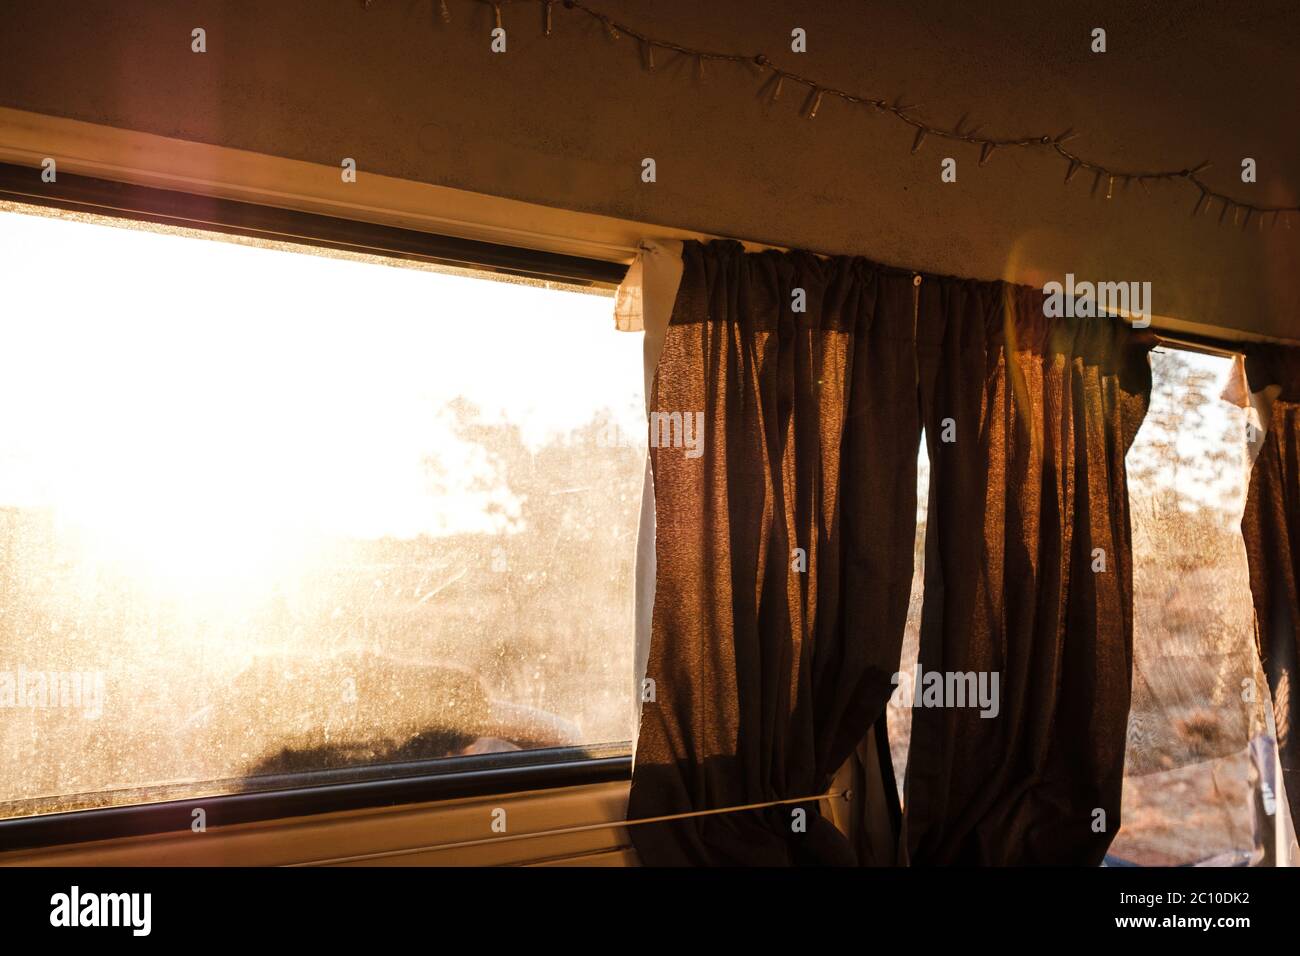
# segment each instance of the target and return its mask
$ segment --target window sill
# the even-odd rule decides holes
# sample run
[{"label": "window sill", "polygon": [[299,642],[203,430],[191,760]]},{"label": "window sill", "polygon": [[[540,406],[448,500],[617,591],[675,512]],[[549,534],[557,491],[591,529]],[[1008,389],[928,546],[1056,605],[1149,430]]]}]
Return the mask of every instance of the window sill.
[{"label": "window sill", "polygon": [[[203,810],[206,829],[368,809],[386,808],[631,780],[630,746],[625,743],[599,747],[553,749],[382,766],[261,779],[266,788],[175,800],[43,814],[0,820],[0,853],[151,835],[191,832],[196,810]],[[286,786],[291,780],[308,785]]]}]

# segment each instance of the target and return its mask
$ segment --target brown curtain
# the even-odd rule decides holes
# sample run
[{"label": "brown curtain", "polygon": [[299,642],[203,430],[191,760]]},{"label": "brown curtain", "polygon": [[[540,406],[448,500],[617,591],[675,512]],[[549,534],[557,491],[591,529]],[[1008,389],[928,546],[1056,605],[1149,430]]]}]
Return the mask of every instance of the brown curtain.
[{"label": "brown curtain", "polygon": [[[803,253],[745,253],[737,242],[685,243],[683,277],[652,390],[651,450],[656,510],[656,590],[647,675],[654,698],[643,703],[629,811],[631,819],[813,796],[825,791],[837,769],[882,719],[898,662],[910,590],[918,437],[912,276],[849,257],[825,260]],[[811,802],[631,827],[630,832],[643,864],[674,865],[893,862],[864,859]],[[690,422],[703,414],[697,454],[674,439],[676,421]],[[896,800],[893,785],[874,790]],[[865,810],[859,793],[853,812]]]},{"label": "brown curtain", "polygon": [[[1149,339],[1115,319],[1046,319],[1040,290],[910,274],[849,258],[823,260],[803,253],[745,253],[739,243],[685,244],[683,278],[653,388],[651,407],[661,415],[702,413],[703,435],[698,458],[662,441],[653,449],[657,572],[648,672],[655,698],[644,703],[629,806],[630,820],[821,794],[849,754],[883,750],[883,771],[855,792],[854,814],[872,813],[860,793],[893,799],[882,716],[897,673],[911,585],[919,431],[924,420],[932,464],[920,662],[924,670],[999,673],[998,714],[984,719],[976,707],[918,708],[913,714],[902,859],[917,863],[1098,863],[1118,827],[1132,656],[1132,590],[1124,458],[1146,411],[1150,388]],[[901,848],[848,842],[809,803],[632,826],[632,839],[645,864],[892,863]],[[806,812],[806,833],[793,826],[795,809]]]},{"label": "brown curtain", "polygon": [[1247,552],[1256,623],[1256,640],[1271,694],[1283,780],[1293,821],[1300,821],[1300,699],[1296,685],[1296,666],[1300,651],[1300,601],[1296,584],[1300,574],[1300,350],[1258,345],[1247,350],[1247,376],[1252,393],[1263,393],[1268,420],[1251,472],[1242,526]]},{"label": "brown curtain", "polygon": [[958,704],[972,684],[954,681],[944,706],[914,708],[905,797],[906,852],[912,864],[1099,864],[1119,826],[1132,658],[1132,575],[1125,456],[1145,415],[1151,387],[1148,337],[1114,318],[1046,318],[1040,289],[926,276],[919,301],[921,389],[931,473],[918,672],[923,693],[927,672],[965,675],[997,681],[997,709]]}]

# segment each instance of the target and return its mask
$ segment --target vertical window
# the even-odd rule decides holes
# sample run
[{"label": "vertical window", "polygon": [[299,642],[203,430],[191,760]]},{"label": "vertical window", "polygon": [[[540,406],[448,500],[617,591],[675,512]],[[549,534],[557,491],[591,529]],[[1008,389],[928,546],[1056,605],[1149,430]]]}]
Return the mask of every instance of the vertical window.
[{"label": "vertical window", "polygon": [[1127,460],[1132,522],[1134,582],[1134,667],[1121,828],[1111,848],[1110,863],[1244,865],[1261,859],[1268,824],[1262,798],[1257,807],[1258,761],[1269,749],[1264,718],[1269,696],[1254,644],[1253,612],[1245,549],[1240,527],[1249,470],[1245,411],[1221,399],[1233,367],[1233,359],[1162,347],[1151,354],[1153,386],[1149,411]]}]

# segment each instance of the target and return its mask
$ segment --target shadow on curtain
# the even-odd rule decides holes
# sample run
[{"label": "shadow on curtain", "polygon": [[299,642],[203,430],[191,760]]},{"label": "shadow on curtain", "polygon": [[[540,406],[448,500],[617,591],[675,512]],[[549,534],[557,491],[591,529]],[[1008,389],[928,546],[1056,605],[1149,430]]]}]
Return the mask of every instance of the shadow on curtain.
[{"label": "shadow on curtain", "polygon": [[[631,827],[641,861],[649,865],[783,865],[797,863],[1099,863],[1118,825],[1132,652],[1132,592],[1124,456],[1145,413],[1150,387],[1149,338],[1114,319],[1046,319],[1036,289],[910,274],[852,258],[769,251],[749,254],[736,242],[686,243],[683,277],[654,382],[650,422],[656,517],[656,587],[647,675],[654,697],[644,702],[628,815],[634,819],[817,796],[875,728],[873,748],[890,775],[882,716],[898,671],[912,575],[917,455],[923,421],[933,464],[920,658],[923,669],[997,678],[997,709],[951,705],[914,710],[905,833],[889,847],[845,837],[808,802]],[[867,830],[865,791],[896,802],[894,786],[874,784],[856,793],[851,816]]]}]

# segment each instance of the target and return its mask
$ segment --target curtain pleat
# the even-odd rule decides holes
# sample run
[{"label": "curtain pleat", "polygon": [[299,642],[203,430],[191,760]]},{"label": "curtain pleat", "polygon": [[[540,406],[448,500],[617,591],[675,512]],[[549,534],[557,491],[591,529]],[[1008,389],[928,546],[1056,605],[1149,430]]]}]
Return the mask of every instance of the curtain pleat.
[{"label": "curtain pleat", "polygon": [[[1145,414],[1150,389],[1149,338],[1116,319],[1047,319],[1035,288],[907,274],[856,258],[821,259],[805,253],[747,253],[735,242],[685,243],[682,280],[651,394],[653,446],[657,416],[701,417],[699,453],[661,441],[651,449],[656,513],[656,584],[648,673],[654,698],[644,702],[628,814],[636,819],[819,795],[851,753],[888,751],[881,725],[897,672],[912,580],[918,445],[923,421],[932,463],[920,660],[923,671],[998,674],[997,714],[981,718],[979,707],[921,707],[914,711],[901,858],[916,863],[1099,863],[1118,826],[1132,655],[1132,586],[1124,457]],[[636,826],[629,830],[643,864],[894,863],[894,848],[862,858],[881,839],[849,841],[808,803]],[[870,789],[893,800],[893,785]],[[858,792],[854,814],[870,812]]]},{"label": "curtain pleat", "polygon": [[[1041,290],[1002,283],[925,277],[918,302],[922,398],[931,472],[918,674],[924,705],[914,708],[905,792],[906,852],[911,864],[1099,864],[1118,828],[1132,665],[1132,570],[1125,457],[1146,412],[1150,394],[1149,337],[1114,318],[1047,318]],[[926,673],[938,674],[947,695],[925,706]],[[996,706],[961,704],[952,691],[969,695],[971,687],[987,693]]]},{"label": "curtain pleat", "polygon": [[[882,716],[898,663],[910,589],[919,424],[913,352],[910,276],[877,268],[864,260],[769,252],[747,255],[738,242],[687,243],[683,251],[684,273],[656,375],[652,401],[652,445],[659,415],[703,416],[700,455],[668,442],[652,448],[656,517],[656,591],[647,674],[655,699],[644,701],[629,810],[630,819],[812,796],[824,792],[834,773]],[[856,863],[854,847],[808,803],[633,827],[631,832],[643,864]]]},{"label": "curtain pleat", "polygon": [[1300,653],[1300,599],[1296,583],[1300,576],[1300,350],[1270,346],[1258,346],[1247,349],[1247,376],[1251,391],[1272,396],[1266,429],[1252,467],[1241,527],[1246,544],[1259,653],[1271,694],[1278,751],[1292,820],[1300,820],[1300,703],[1296,686],[1296,668]]}]

